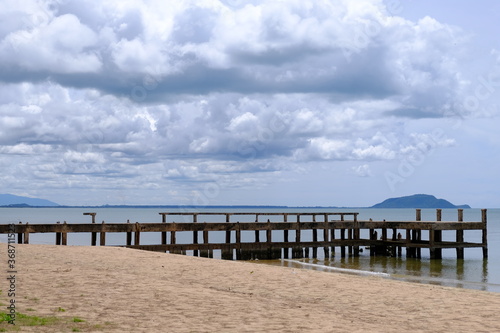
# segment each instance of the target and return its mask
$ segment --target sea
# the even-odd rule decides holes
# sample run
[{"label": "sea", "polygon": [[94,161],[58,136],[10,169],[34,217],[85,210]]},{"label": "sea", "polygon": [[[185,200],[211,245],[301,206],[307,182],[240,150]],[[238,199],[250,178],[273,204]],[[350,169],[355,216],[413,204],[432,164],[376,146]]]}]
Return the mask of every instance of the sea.
[{"label": "sea", "polygon": [[[465,248],[464,259],[456,259],[456,249],[443,249],[443,260],[430,259],[429,250],[422,249],[422,259],[406,258],[403,250],[403,257],[370,256],[367,248],[357,257],[340,257],[340,249],[336,248],[336,255],[330,258],[324,258],[322,248],[318,249],[318,257],[288,260],[267,260],[255,261],[261,264],[266,264],[316,270],[332,273],[364,275],[372,275],[384,278],[420,283],[481,290],[500,293],[500,209],[487,209],[488,225],[488,240],[489,258],[483,259],[481,248]],[[198,212],[226,213],[237,212],[260,213],[311,213],[354,212],[359,213],[358,220],[415,221],[415,209],[325,208],[319,208],[223,207],[197,208],[175,207],[121,208],[111,207],[85,208],[52,208],[0,208],[1,223],[27,223],[33,224],[62,222],[73,223],[91,223],[91,217],[83,214],[95,211],[97,223],[155,222],[162,222],[161,212]],[[90,244],[90,233],[68,234],[68,245],[84,246]],[[30,244],[55,244],[55,233],[30,235]],[[116,246],[125,245],[125,235],[121,233],[107,233],[105,245]],[[464,209],[464,221],[481,221],[481,209]],[[160,233],[142,233],[141,244],[160,244]],[[482,231],[466,230],[464,234],[465,241],[481,243]],[[457,221],[457,209],[442,209],[442,221]],[[199,215],[198,222],[225,222],[224,216],[209,215],[205,216]],[[422,221],[436,221],[436,209],[422,209]],[[178,232],[176,241],[181,244],[192,242],[192,232],[182,233]],[[190,217],[169,214],[167,222],[191,222]],[[255,215],[242,215],[237,217],[233,216],[231,221],[250,222],[255,221]],[[212,232],[210,236],[210,242],[224,242],[224,232]],[[254,232],[242,232],[242,242],[253,241]],[[443,240],[455,240],[455,231],[443,231]],[[302,241],[312,241],[312,232],[303,231],[301,235]],[[273,231],[273,241],[282,241],[283,231]],[[269,218],[273,222],[283,221],[274,219],[283,217],[260,216],[259,221],[264,222]],[[0,242],[7,243],[7,235],[0,235]],[[220,253],[214,252],[215,261],[220,257]],[[293,230],[289,239],[294,240]],[[264,233],[260,239],[266,239]]]}]

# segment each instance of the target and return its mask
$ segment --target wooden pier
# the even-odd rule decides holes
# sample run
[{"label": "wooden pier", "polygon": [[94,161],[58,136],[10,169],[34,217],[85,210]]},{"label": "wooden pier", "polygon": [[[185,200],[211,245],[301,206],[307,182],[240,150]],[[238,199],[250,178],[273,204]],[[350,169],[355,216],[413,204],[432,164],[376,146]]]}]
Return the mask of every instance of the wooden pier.
[{"label": "wooden pier", "polygon": [[[457,258],[464,259],[464,248],[482,248],[483,258],[488,257],[487,236],[487,209],[481,210],[481,222],[463,222],[463,209],[458,209],[457,221],[441,221],[442,209],[436,209],[436,221],[421,221],[421,210],[417,208],[415,221],[359,221],[357,212],[279,213],[258,212],[254,213],[174,212],[161,212],[161,222],[151,223],[95,223],[96,213],[83,213],[92,217],[91,223],[66,223],[40,224],[20,223],[14,225],[18,243],[29,243],[30,233],[56,233],[55,245],[67,245],[69,233],[91,233],[90,245],[96,246],[99,235],[99,246],[106,246],[106,233],[124,233],[125,237],[123,246],[136,249],[183,254],[191,250],[194,256],[213,257],[214,251],[221,251],[221,259],[237,259],[237,260],[323,257],[330,258],[339,251],[341,256],[358,256],[363,249],[369,249],[371,255],[402,256],[403,250],[406,257],[421,258],[421,249],[429,249],[430,259],[442,259],[442,249],[455,249]],[[141,244],[141,233],[154,232],[162,234],[159,244],[149,245]],[[464,232],[471,230],[481,230],[483,239],[480,243],[466,242]],[[225,241],[216,243],[210,242],[210,234],[214,232],[225,232]],[[179,233],[188,233],[192,235],[190,243],[177,243]],[[11,224],[1,224],[0,234],[12,234]],[[443,231],[455,231],[455,240],[443,240]],[[209,217],[220,219],[219,222],[199,222]],[[243,217],[247,221],[250,217],[254,222],[245,222],[233,221]],[[174,218],[183,220],[183,222],[174,222]],[[243,231],[249,236],[242,239]],[[323,250],[322,256],[317,252]]]}]

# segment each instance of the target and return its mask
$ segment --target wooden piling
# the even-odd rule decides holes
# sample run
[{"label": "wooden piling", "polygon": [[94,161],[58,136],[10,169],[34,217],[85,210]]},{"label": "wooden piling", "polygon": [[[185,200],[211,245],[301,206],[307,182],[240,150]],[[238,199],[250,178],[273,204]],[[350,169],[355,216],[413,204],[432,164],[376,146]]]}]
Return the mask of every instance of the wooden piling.
[{"label": "wooden piling", "polygon": [[[172,230],[170,233],[170,244],[175,245],[176,243],[176,231]],[[176,254],[182,254],[182,251],[178,250],[174,250],[173,253]],[[175,227],[175,221],[173,221],[171,225]]]},{"label": "wooden piling", "polygon": [[100,246],[105,246],[106,240],[106,234],[104,228],[105,230],[105,223],[103,220],[102,223],[100,235]]},{"label": "wooden piling", "polygon": [[482,219],[482,223],[484,223],[484,226],[482,231],[482,235],[483,253],[483,257],[484,259],[488,258],[487,236],[487,209],[482,209],[481,212]]},{"label": "wooden piling", "polygon": [[274,259],[273,251],[272,246],[272,232],[270,219],[267,219],[266,239],[267,247],[267,258],[270,259]]},{"label": "wooden piling", "polygon": [[[198,244],[198,231],[193,231],[193,244]],[[193,214],[193,223],[197,223],[197,214]],[[198,256],[199,254],[198,250],[193,250],[193,256]]]},{"label": "wooden piling", "polygon": [[[22,232],[18,232],[17,235],[17,240],[18,244],[22,244],[23,242],[23,234]],[[20,220],[19,224],[22,225],[22,223]]]},{"label": "wooden piling", "polygon": [[301,219],[301,214],[297,215],[296,233],[295,240],[297,246],[293,248],[292,253],[292,258],[302,258],[304,257],[303,252],[303,248],[299,245],[301,241],[301,229],[300,225]]},{"label": "wooden piling", "polygon": [[140,246],[140,232],[141,232],[140,228],[140,224],[137,222],[136,221],[135,226],[134,241],[134,245],[138,246],[139,244]]},{"label": "wooden piling", "polygon": [[[91,235],[91,246],[96,246],[97,233],[96,232],[92,232]],[[94,212],[86,212],[82,214],[91,216],[92,222],[94,224],[96,223],[95,219],[96,213]]]},{"label": "wooden piling", "polygon": [[[353,236],[354,240],[359,240],[360,238],[360,231],[358,222],[357,218],[357,214],[356,213],[353,217],[353,225],[354,227],[353,232]],[[353,249],[354,251],[354,256],[359,256],[360,250],[358,245],[355,245]]]},{"label": "wooden piling", "polygon": [[[61,234],[60,232],[56,232],[56,245],[61,245]],[[59,225],[61,223],[58,221],[55,223]]]},{"label": "wooden piling", "polygon": [[[456,233],[456,242],[459,244],[464,242],[464,231],[462,230],[458,230],[457,228]],[[464,259],[464,248],[462,247],[457,247],[456,250],[457,259]],[[458,222],[463,222],[463,209],[458,209]]]},{"label": "wooden piling", "polygon": [[[346,229],[340,229],[340,239],[341,241],[345,240],[345,233]],[[344,258],[346,254],[346,248],[343,244],[341,247],[341,257]]]},{"label": "wooden piling", "polygon": [[[131,246],[132,244],[132,233],[131,231],[127,231],[126,234],[126,240],[127,246]],[[130,224],[130,220],[127,220],[127,224]]]},{"label": "wooden piling", "polygon": [[[288,259],[289,257],[290,248],[287,247],[283,249],[283,257],[284,259]],[[289,234],[288,230],[284,230],[284,242],[287,243],[289,242]],[[288,221],[288,214],[284,214],[283,219],[284,219],[284,223],[287,223]]]},{"label": "wooden piling", "polygon": [[374,244],[377,239],[377,232],[373,229],[369,229],[369,237],[372,242],[370,242],[370,256],[375,256],[376,254],[376,245]]},{"label": "wooden piling", "polygon": [[[442,248],[434,248],[430,251],[431,253],[430,255],[431,259],[442,259]],[[442,242],[442,230],[433,230],[434,235],[433,239],[434,243],[438,243]],[[442,209],[436,209],[436,221],[441,223],[442,219]]]},{"label": "wooden piling", "polygon": [[63,230],[61,234],[61,239],[62,245],[67,245],[67,223],[68,222],[64,221],[63,226]]},{"label": "wooden piling", "polygon": [[[229,250],[223,249],[221,251],[221,257],[222,259],[231,260],[233,259],[233,250]],[[231,242],[231,230],[226,230],[225,237],[225,242],[226,244],[230,244]],[[230,216],[229,214],[225,214],[225,221],[226,223],[230,223]]]},{"label": "wooden piling", "polygon": [[[260,230],[255,230],[255,242],[259,243],[260,241]],[[258,216],[259,216],[257,213],[255,221],[256,223],[260,222],[258,220]]]},{"label": "wooden piling", "polygon": [[413,249],[411,246],[411,229],[406,229],[406,256],[410,258],[413,258]]},{"label": "wooden piling", "polygon": [[[323,241],[326,243],[330,242],[329,238],[328,221],[328,214],[324,214],[324,222],[323,237]],[[325,245],[323,248],[324,250],[324,257],[325,259],[329,259],[330,257],[330,247]]]},{"label": "wooden piling", "polygon": [[[209,234],[207,229],[206,226],[207,223],[205,221],[204,224],[205,226],[203,232],[203,243],[205,244],[209,244]],[[203,257],[210,257],[210,253],[211,251],[207,249],[208,250],[200,250],[200,256]]]},{"label": "wooden piling", "polygon": [[[330,231],[330,239],[332,243],[334,242],[336,238],[335,235],[335,230],[333,227]],[[335,246],[336,245],[332,244],[331,249],[331,256],[333,257],[335,254]]]},{"label": "wooden piling", "polygon": [[[161,234],[161,244],[165,245],[166,243],[167,245],[167,233],[166,231],[162,231]],[[162,223],[165,224],[166,224],[166,214],[164,213],[160,213],[161,216],[162,214]]]},{"label": "wooden piling", "polygon": [[[318,241],[318,231],[317,229],[313,229],[313,243],[317,243]],[[312,258],[317,258],[317,247],[312,247]],[[313,213],[312,218],[313,223],[316,223],[316,215],[314,214]]]},{"label": "wooden piling", "polygon": [[[416,209],[416,221],[419,222],[421,221],[421,209]],[[419,242],[421,241],[421,230],[416,230],[416,235],[415,233],[416,239],[416,241]],[[417,248],[416,249],[416,257],[420,259],[421,257],[421,248],[419,247]]]},{"label": "wooden piling", "polygon": [[241,260],[241,228],[239,222],[237,222],[236,237],[236,258],[237,260]]},{"label": "wooden piling", "polygon": [[29,224],[30,223],[26,222],[26,229],[24,233],[24,239],[23,243],[25,244],[29,244],[29,235],[30,231]]}]

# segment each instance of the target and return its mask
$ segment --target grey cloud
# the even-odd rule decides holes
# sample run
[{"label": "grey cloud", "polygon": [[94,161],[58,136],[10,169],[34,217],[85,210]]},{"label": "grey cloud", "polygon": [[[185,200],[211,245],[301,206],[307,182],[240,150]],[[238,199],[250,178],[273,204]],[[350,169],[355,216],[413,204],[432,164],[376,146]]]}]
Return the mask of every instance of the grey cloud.
[{"label": "grey cloud", "polygon": [[[405,21],[379,26],[379,33],[351,49],[346,40],[354,32],[363,30],[366,21],[385,12],[378,2],[373,7],[374,13],[350,17],[345,27],[338,23],[345,13],[343,2],[332,2],[334,8],[311,1],[294,1],[279,3],[284,9],[266,7],[266,18],[262,19],[252,11],[263,8],[248,6],[186,5],[171,17],[159,18],[153,3],[126,3],[118,10],[113,4],[70,1],[55,4],[55,8],[47,11],[45,25],[39,27],[42,44],[13,51],[14,34],[33,33],[26,25],[17,25],[10,21],[0,24],[0,82],[0,155],[21,166],[19,171],[1,176],[1,185],[19,189],[33,181],[35,188],[114,188],[118,189],[168,187],[173,184],[187,193],[197,184],[216,182],[233,187],[268,181],[283,171],[294,173],[310,162],[355,161],[361,165],[351,170],[362,177],[372,174],[366,162],[394,159],[416,149],[417,141],[399,128],[402,121],[441,116],[446,106],[455,101],[462,88],[454,77],[460,66],[437,61],[428,64],[425,55],[440,44],[439,52],[454,60],[452,44],[454,40],[447,27],[434,25],[435,33],[422,34],[417,32],[432,25],[428,22],[413,23]],[[61,46],[61,29],[49,34],[44,29],[60,17],[72,23],[74,30],[87,32],[87,41],[80,45],[77,35],[67,42],[68,49]],[[73,68],[72,55],[97,60],[93,67]],[[42,57],[36,52],[49,49],[51,57]],[[417,51],[413,45],[425,45]]]}]

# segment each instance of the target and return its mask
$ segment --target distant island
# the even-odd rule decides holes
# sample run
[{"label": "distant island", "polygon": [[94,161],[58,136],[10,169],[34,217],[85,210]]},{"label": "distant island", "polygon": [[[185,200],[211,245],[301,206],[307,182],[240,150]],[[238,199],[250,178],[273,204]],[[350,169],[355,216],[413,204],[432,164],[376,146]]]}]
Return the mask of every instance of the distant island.
[{"label": "distant island", "polygon": [[369,208],[467,208],[465,209],[472,208],[468,205],[455,205],[446,200],[442,199],[437,199],[434,195],[419,194],[414,195],[394,198],[388,199]]},{"label": "distant island", "polygon": [[350,207],[324,206],[308,207],[310,206],[299,207],[264,205],[215,205],[211,206],[195,205],[115,205],[75,206],[64,206],[48,200],[7,194],[0,194],[0,207],[22,208],[39,207],[74,208],[156,208],[181,208],[197,209],[210,208],[214,209],[221,208],[260,209],[259,208],[271,209],[292,208],[472,208],[468,205],[455,205],[444,199],[437,199],[434,195],[419,194],[395,198],[391,198],[370,207]]},{"label": "distant island", "polygon": [[36,198],[32,198],[23,196],[19,196],[10,194],[0,194],[0,206],[7,207],[50,207],[59,206],[59,204],[48,200]]}]

